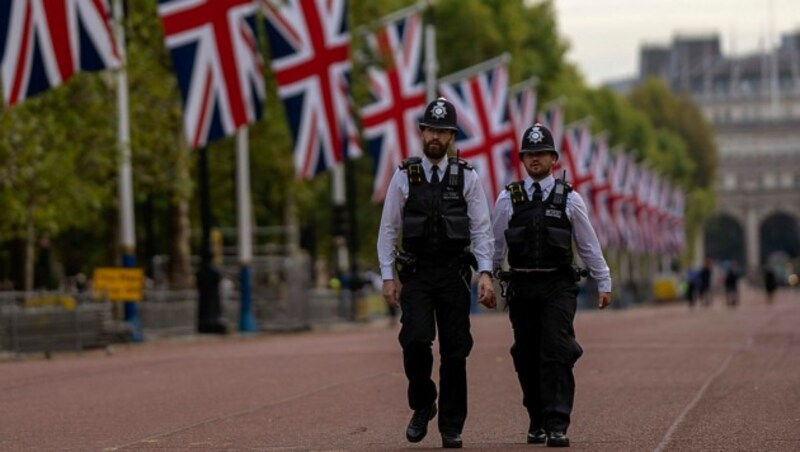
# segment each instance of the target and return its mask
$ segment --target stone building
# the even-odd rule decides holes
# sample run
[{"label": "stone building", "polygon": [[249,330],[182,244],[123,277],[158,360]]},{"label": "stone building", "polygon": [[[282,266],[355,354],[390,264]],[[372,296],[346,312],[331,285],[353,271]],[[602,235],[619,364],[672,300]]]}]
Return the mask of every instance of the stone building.
[{"label": "stone building", "polygon": [[800,31],[782,35],[779,45],[773,49],[746,55],[727,56],[721,51],[720,38],[716,34],[675,36],[669,46],[641,46],[639,80],[652,76],[662,77],[672,89],[690,93],[714,128],[719,154],[719,163],[715,185],[718,199],[717,214],[707,226],[704,239],[697,246],[697,259],[708,256],[718,261],[729,260],[744,263],[750,275],[756,275],[766,264],[791,274],[791,260],[797,265],[800,251]]}]

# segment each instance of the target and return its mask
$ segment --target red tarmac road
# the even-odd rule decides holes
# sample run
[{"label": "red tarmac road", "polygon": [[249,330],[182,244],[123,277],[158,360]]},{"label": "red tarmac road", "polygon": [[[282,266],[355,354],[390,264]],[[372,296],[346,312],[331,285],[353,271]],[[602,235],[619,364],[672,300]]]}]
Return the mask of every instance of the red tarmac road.
[{"label": "red tarmac road", "polygon": [[[395,328],[374,324],[297,334],[171,339],[117,347],[114,353],[57,354],[52,360],[33,358],[0,362],[0,450],[106,451],[127,450],[355,450],[440,448],[435,419],[423,443],[407,444],[403,434],[410,415]],[[690,309],[683,304],[638,307],[626,310],[579,311],[575,330],[585,352],[576,366],[577,394],[570,436],[573,449],[591,451],[795,451],[800,450],[800,292],[783,291],[767,306],[760,292],[746,292],[743,306],[727,309],[718,298],[712,307]],[[509,354],[511,333],[505,313],[473,316],[475,345],[468,362],[470,411],[463,435],[465,448],[479,450],[531,449],[544,447],[524,444],[527,421]]]}]

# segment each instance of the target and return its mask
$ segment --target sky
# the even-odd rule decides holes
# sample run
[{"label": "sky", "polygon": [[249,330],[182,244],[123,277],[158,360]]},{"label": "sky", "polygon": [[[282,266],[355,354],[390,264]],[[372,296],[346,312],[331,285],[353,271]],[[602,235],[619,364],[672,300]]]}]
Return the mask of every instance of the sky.
[{"label": "sky", "polygon": [[782,33],[800,30],[800,0],[555,0],[559,32],[571,45],[566,58],[577,65],[590,85],[596,86],[602,83],[631,77],[638,74],[639,50],[642,44],[670,45],[675,35],[719,34],[723,55],[734,56],[758,51],[767,43],[772,47],[778,44]]}]

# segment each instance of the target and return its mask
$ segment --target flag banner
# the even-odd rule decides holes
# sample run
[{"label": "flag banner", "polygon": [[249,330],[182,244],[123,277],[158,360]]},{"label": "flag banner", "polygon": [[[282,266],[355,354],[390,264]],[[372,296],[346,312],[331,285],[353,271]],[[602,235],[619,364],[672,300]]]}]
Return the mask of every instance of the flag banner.
[{"label": "flag banner", "polygon": [[658,208],[658,215],[659,235],[661,239],[661,252],[667,255],[674,255],[674,244],[672,230],[672,224],[671,199],[673,190],[670,182],[666,179],[662,179],[661,181],[657,204]]},{"label": "flag banner", "polygon": [[633,221],[636,225],[636,236],[634,242],[634,250],[641,253],[642,252],[648,251],[649,231],[647,226],[646,213],[647,204],[649,200],[650,185],[652,180],[652,174],[649,169],[643,166],[643,162],[636,164],[637,170],[636,184],[632,188],[632,205],[633,203],[632,215]]},{"label": "flag banner", "polygon": [[590,218],[596,232],[602,248],[616,245],[615,225],[609,209],[609,199],[611,191],[611,164],[607,141],[607,134],[603,133],[594,137],[589,150],[589,165],[592,175],[591,183],[587,185],[589,194],[585,202],[591,205],[590,212]]},{"label": "flag banner", "polygon": [[685,251],[686,246],[685,227],[684,223],[685,205],[686,193],[681,187],[675,187],[672,193],[671,204],[672,222],[672,226],[674,246],[674,253],[679,254]]},{"label": "flag banner", "polygon": [[660,189],[661,179],[657,173],[653,169],[648,169],[649,175],[649,190],[645,194],[646,198],[644,202],[645,228],[645,240],[646,250],[653,254],[659,254],[661,250],[660,246],[659,223],[658,225],[659,215],[659,209],[658,205]]},{"label": "flag banner", "polygon": [[[509,117],[515,134],[517,151],[521,148],[521,144],[522,137],[526,129],[535,123],[535,114],[537,106],[537,101],[536,86],[537,80],[535,77],[526,81],[518,83],[509,87],[508,94]],[[526,176],[526,172],[519,158],[518,152],[511,152],[512,167],[515,175],[514,178],[520,180]]]},{"label": "flag banner", "polygon": [[577,123],[566,126],[559,150],[560,157],[553,168],[553,172],[556,177],[560,177],[565,171],[567,181],[572,185],[573,189],[580,193],[587,201],[587,207],[592,208],[588,202],[588,192],[593,176],[590,165],[592,138],[588,120],[584,120]]},{"label": "flag banner", "polygon": [[564,122],[563,103],[562,99],[558,99],[543,106],[542,110],[536,114],[535,122],[540,123],[548,128],[551,132],[557,149],[560,151],[563,145],[564,127]]},{"label": "flag banner", "polygon": [[108,0],[6,0],[0,3],[0,62],[5,103],[11,107],[29,97],[62,84],[79,71],[98,71],[120,67],[121,61],[113,34]]},{"label": "flag banner", "polygon": [[639,166],[632,156],[625,155],[626,160],[623,193],[623,197],[621,201],[621,214],[624,224],[624,232],[623,249],[630,251],[638,251],[638,239],[639,235],[638,224],[635,214],[636,205],[638,200],[637,192],[638,188]]},{"label": "flag banner", "polygon": [[257,5],[250,0],[159,0],[158,12],[163,24],[166,45],[170,50],[183,101],[185,138],[192,148],[202,147],[217,139],[234,134],[239,127],[257,120],[261,117],[265,95],[263,75],[263,61],[258,50],[255,20]]},{"label": "flag banner", "polygon": [[347,2],[343,0],[290,0],[278,2],[261,0],[271,57],[271,65],[277,81],[279,94],[284,104],[294,141],[294,163],[297,176],[305,180],[333,167],[345,159],[360,156],[353,104],[350,94],[351,63],[349,54],[350,38],[347,17]]},{"label": "flag banner", "polygon": [[391,15],[391,19],[383,19],[381,29],[376,33],[371,33],[366,36],[369,50],[375,59],[383,64],[369,66],[367,70],[371,101],[361,109],[361,120],[367,148],[372,157],[374,172],[373,202],[382,202],[393,174],[399,164],[406,158],[419,152],[420,141],[418,123],[426,104],[426,89],[423,68],[423,22],[420,8],[416,6]]},{"label": "flag banner", "polygon": [[626,196],[625,189],[626,185],[627,167],[629,163],[629,159],[624,150],[616,148],[609,151],[608,175],[609,185],[609,192],[607,200],[607,208],[613,222],[614,227],[610,230],[610,234],[613,234],[609,239],[616,249],[622,250],[626,248],[626,242],[628,235],[628,229],[623,207],[625,202]]},{"label": "flag banner", "polygon": [[631,232],[629,248],[633,251],[640,253],[644,251],[644,232],[640,218],[640,212],[642,211],[644,202],[649,185],[649,173],[647,173],[639,162],[635,162],[628,166],[628,174],[625,179],[628,198],[626,214],[628,215],[629,232]]},{"label": "flag banner", "polygon": [[510,120],[507,106],[508,84],[507,62],[509,58],[506,53],[500,56],[441,79],[439,83],[439,93],[455,105],[457,111],[459,131],[456,138],[455,147],[460,150],[460,156],[470,162],[475,168],[482,180],[487,199],[493,209],[494,201],[503,187],[516,179],[512,161],[512,154],[517,153],[518,149],[516,133]]}]

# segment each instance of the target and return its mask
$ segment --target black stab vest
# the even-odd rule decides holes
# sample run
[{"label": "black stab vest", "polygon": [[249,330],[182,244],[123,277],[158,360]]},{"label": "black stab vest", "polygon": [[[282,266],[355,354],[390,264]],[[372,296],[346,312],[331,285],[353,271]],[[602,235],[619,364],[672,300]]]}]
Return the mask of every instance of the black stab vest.
[{"label": "black stab vest", "polygon": [[[510,268],[531,269],[563,269],[571,266],[573,261],[572,240],[572,225],[566,214],[566,204],[567,196],[572,189],[565,181],[558,179],[555,186],[539,208],[529,199],[524,187],[524,182],[520,181],[509,184],[506,188],[511,195],[513,210],[505,236],[508,247],[508,260]],[[560,183],[564,194],[554,201]]]},{"label": "black stab vest", "polygon": [[463,160],[450,158],[446,169],[439,184],[433,185],[425,179],[420,157],[412,157],[402,162],[401,169],[406,170],[409,180],[409,193],[403,211],[403,234],[402,243],[403,249],[428,262],[449,261],[461,256],[470,243],[470,230],[467,203],[463,195],[464,179],[464,171],[473,169]]}]

